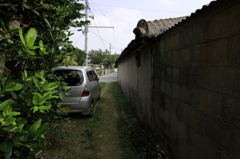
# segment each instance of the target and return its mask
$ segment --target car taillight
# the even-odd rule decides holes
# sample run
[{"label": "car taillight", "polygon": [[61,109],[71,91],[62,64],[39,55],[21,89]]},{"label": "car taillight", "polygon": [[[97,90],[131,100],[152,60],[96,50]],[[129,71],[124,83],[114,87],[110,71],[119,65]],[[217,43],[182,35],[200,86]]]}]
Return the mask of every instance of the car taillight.
[{"label": "car taillight", "polygon": [[82,96],[82,97],[87,96],[91,95],[90,94],[90,92],[88,91],[83,91]]},{"label": "car taillight", "polygon": [[87,96],[91,95],[90,94],[89,90],[86,85],[83,91],[82,96],[82,97]]}]

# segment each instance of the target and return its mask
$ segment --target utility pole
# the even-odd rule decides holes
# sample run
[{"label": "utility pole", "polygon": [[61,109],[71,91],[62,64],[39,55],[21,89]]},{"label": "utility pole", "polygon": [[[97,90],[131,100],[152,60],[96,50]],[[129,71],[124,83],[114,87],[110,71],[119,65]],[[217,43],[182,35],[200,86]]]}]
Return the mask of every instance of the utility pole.
[{"label": "utility pole", "polygon": [[[87,47],[87,43],[88,35],[87,37],[88,33],[88,26],[89,25],[85,24],[85,48],[86,58],[85,65],[88,66],[88,54]],[[88,8],[89,8],[88,4],[88,0],[86,0],[86,4],[85,17],[85,21],[89,20],[88,19]]]},{"label": "utility pole", "polygon": [[112,45],[111,44],[110,42],[110,48],[109,46],[110,52],[111,55],[111,49],[113,49]]},{"label": "utility pole", "polygon": [[[100,26],[89,26],[86,24],[85,23],[85,28],[84,32],[85,36],[85,48],[86,58],[85,65],[88,66],[88,50],[86,49],[88,49],[87,45],[88,47],[87,41],[88,43],[88,28],[113,28],[115,27]],[[89,20],[88,19],[88,11],[89,7],[88,0],[85,0],[86,9],[85,12],[85,21]]]}]

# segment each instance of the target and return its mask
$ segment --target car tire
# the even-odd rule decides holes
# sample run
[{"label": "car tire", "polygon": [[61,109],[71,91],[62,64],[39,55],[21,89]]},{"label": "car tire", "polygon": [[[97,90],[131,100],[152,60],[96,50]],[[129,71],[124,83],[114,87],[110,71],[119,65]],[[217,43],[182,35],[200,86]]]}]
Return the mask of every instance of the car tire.
[{"label": "car tire", "polygon": [[88,116],[91,117],[93,116],[94,112],[94,107],[93,103],[91,103],[90,108],[90,112]]},{"label": "car tire", "polygon": [[98,100],[102,99],[101,98],[101,88],[99,94],[99,95],[97,99]]}]

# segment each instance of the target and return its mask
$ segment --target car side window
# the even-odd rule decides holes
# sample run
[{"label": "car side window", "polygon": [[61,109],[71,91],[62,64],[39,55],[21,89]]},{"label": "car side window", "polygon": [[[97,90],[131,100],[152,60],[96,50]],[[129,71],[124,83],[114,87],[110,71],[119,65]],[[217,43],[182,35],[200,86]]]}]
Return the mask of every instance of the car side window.
[{"label": "car side window", "polygon": [[88,71],[87,74],[89,81],[93,81],[97,80],[97,76],[95,72],[93,71]]},{"label": "car side window", "polygon": [[98,80],[96,79],[98,78],[95,72],[93,71],[92,71],[94,79],[94,80]]},{"label": "car side window", "polygon": [[94,81],[94,77],[93,76],[92,71],[88,71],[87,74],[89,81]]}]

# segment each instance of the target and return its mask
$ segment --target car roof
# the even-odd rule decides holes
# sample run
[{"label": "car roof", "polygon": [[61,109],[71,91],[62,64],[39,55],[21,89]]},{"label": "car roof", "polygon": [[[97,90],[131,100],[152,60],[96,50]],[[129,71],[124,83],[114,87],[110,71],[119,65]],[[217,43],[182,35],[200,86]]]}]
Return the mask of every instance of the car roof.
[{"label": "car roof", "polygon": [[55,70],[80,70],[93,69],[91,67],[85,66],[59,66],[59,67],[52,69]]}]

